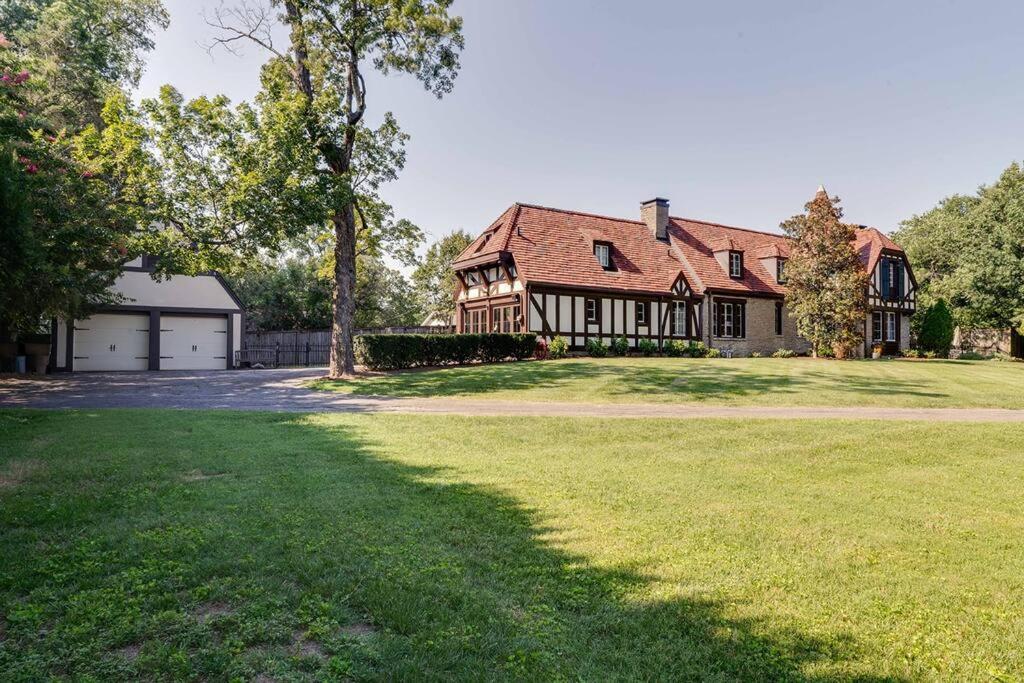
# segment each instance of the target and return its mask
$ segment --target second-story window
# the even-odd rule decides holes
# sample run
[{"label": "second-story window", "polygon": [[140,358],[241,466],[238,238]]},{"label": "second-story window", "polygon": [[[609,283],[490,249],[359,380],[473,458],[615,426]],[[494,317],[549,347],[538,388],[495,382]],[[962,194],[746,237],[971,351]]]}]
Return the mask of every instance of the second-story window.
[{"label": "second-story window", "polygon": [[636,302],[636,324],[640,326],[647,326],[647,320],[648,302]]},{"label": "second-story window", "polygon": [[741,278],[743,269],[743,257],[741,252],[735,251],[731,251],[729,254],[729,273],[731,278]]},{"label": "second-story window", "polygon": [[595,323],[599,322],[599,311],[596,299],[587,299],[585,304],[586,314],[586,319],[588,323]]},{"label": "second-story window", "polygon": [[776,261],[776,279],[778,283],[785,283],[785,259],[779,258]]},{"label": "second-story window", "polygon": [[601,267],[607,270],[611,268],[610,245],[605,243],[594,243],[594,253],[597,260]]}]

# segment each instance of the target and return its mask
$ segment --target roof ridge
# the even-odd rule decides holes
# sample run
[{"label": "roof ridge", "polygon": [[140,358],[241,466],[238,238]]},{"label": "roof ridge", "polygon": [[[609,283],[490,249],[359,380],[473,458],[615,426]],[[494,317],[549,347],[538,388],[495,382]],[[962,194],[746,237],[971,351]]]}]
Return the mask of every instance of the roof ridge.
[{"label": "roof ridge", "polygon": [[551,211],[574,215],[585,216],[620,222],[625,222],[640,225],[644,225],[644,221],[611,216],[602,214],[573,210],[528,203],[516,202],[521,207]]},{"label": "roof ridge", "polygon": [[[584,211],[580,211],[524,202],[516,202],[515,206],[556,212],[566,214],[584,216],[639,225],[645,225],[643,221]],[[700,219],[677,216],[669,216],[670,220],[683,221],[743,231],[775,237],[790,238],[784,234],[749,228]]]},{"label": "roof ridge", "polygon": [[674,216],[670,216],[669,219],[706,225],[728,229],[736,230],[791,240],[792,238],[782,233],[776,233],[767,231],[725,224],[712,221]]}]

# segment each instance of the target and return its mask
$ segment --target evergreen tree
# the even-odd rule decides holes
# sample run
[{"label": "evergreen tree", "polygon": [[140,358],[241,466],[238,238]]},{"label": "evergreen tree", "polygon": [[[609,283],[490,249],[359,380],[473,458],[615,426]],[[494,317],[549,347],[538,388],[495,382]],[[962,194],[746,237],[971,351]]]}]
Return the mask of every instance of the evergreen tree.
[{"label": "evergreen tree", "polygon": [[923,312],[918,334],[918,345],[921,350],[934,352],[943,357],[947,356],[951,347],[954,335],[954,323],[952,315],[944,300],[940,298]]},{"label": "evergreen tree", "polygon": [[838,198],[830,198],[823,188],[819,188],[813,199],[805,205],[805,213],[794,216],[780,225],[793,240],[793,247],[786,268],[788,292],[786,298],[787,305],[797,324],[798,332],[811,342],[814,355],[831,352],[838,358],[849,357],[863,340],[863,327],[867,311],[865,295],[868,277],[853,246],[855,227],[841,222],[842,212]]}]

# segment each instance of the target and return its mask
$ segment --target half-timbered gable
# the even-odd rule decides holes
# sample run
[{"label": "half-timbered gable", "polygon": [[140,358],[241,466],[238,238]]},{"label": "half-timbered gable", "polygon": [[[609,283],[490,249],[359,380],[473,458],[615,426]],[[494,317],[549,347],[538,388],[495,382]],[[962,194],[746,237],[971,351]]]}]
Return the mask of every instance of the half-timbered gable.
[{"label": "half-timbered gable", "polygon": [[[513,205],[475,239],[454,263],[458,281],[456,324],[460,332],[531,331],[549,340],[561,335],[576,349],[595,339],[607,344],[623,336],[635,347],[645,337],[662,345],[668,339],[700,340],[729,354],[769,353],[779,348],[808,350],[785,306],[785,266],[791,247],[784,235],[668,216],[668,201],[661,198],[642,203],[639,221],[524,204]],[[872,274],[872,286],[878,290],[878,308],[912,312],[915,286],[902,251],[876,229],[859,230],[855,246]]]}]

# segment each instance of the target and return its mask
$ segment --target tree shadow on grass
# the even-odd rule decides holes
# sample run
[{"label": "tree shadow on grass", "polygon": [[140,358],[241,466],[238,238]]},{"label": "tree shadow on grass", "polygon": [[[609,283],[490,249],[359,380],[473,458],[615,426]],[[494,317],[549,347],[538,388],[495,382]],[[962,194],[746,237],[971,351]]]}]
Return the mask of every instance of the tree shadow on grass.
[{"label": "tree shadow on grass", "polygon": [[[623,679],[806,680],[849,677],[858,645],[849,635],[820,639],[766,619],[738,619],[718,599],[653,599],[645,591],[656,580],[638,566],[601,567],[546,540],[551,530],[541,513],[496,490],[464,482],[443,468],[411,466],[348,422],[298,416],[263,415],[249,419],[245,435],[230,431],[232,414],[217,413],[191,431],[169,434],[172,445],[139,451],[154,435],[127,423],[114,439],[128,446],[127,455],[91,465],[88,492],[68,481],[28,489],[13,507],[23,525],[35,509],[49,511],[37,532],[50,537],[51,549],[5,547],[22,558],[6,587],[26,594],[19,611],[39,616],[9,625],[0,660],[18,673],[65,676],[202,678],[324,676],[381,679]],[[345,638],[345,628],[355,621],[372,625],[372,636]],[[222,606],[218,619],[197,619],[198,601]],[[181,473],[215,470],[224,476],[183,482]],[[295,656],[294,632],[320,644]],[[143,482],[154,494],[125,496]],[[63,567],[57,576],[39,574],[40,567]],[[101,503],[95,510],[83,507],[83,496]]]},{"label": "tree shadow on grass", "polygon": [[[921,380],[902,380],[884,376],[870,377],[850,373],[844,376],[800,368],[799,373],[782,373],[776,365],[731,367],[732,360],[711,361],[696,359],[635,359],[628,365],[610,360],[591,359],[578,361],[527,362],[394,372],[352,382],[320,382],[319,387],[343,386],[361,394],[401,397],[448,397],[471,396],[498,391],[512,391],[579,386],[583,389],[598,381],[606,387],[594,397],[627,398],[648,401],[704,402],[763,396],[770,402],[772,396],[810,394],[817,388],[849,396],[852,404],[871,397],[883,397],[883,403],[898,397],[933,399],[949,398],[949,394],[922,389]],[[792,359],[793,364],[806,362]]]},{"label": "tree shadow on grass", "polygon": [[851,403],[858,404],[872,398],[888,403],[897,397],[912,397],[930,399],[949,398],[949,394],[922,389],[920,381],[901,380],[883,376],[874,377],[852,374],[840,376],[826,372],[803,370],[798,374],[784,374],[768,369],[761,371],[746,367],[730,367],[730,359],[710,364],[699,361],[682,363],[678,368],[652,367],[636,372],[622,373],[621,379],[613,386],[611,394],[622,396],[648,396],[656,399],[668,396],[679,397],[682,401],[704,402],[763,396],[768,404],[774,396],[791,396],[804,394],[813,402],[816,389],[847,397]]}]

